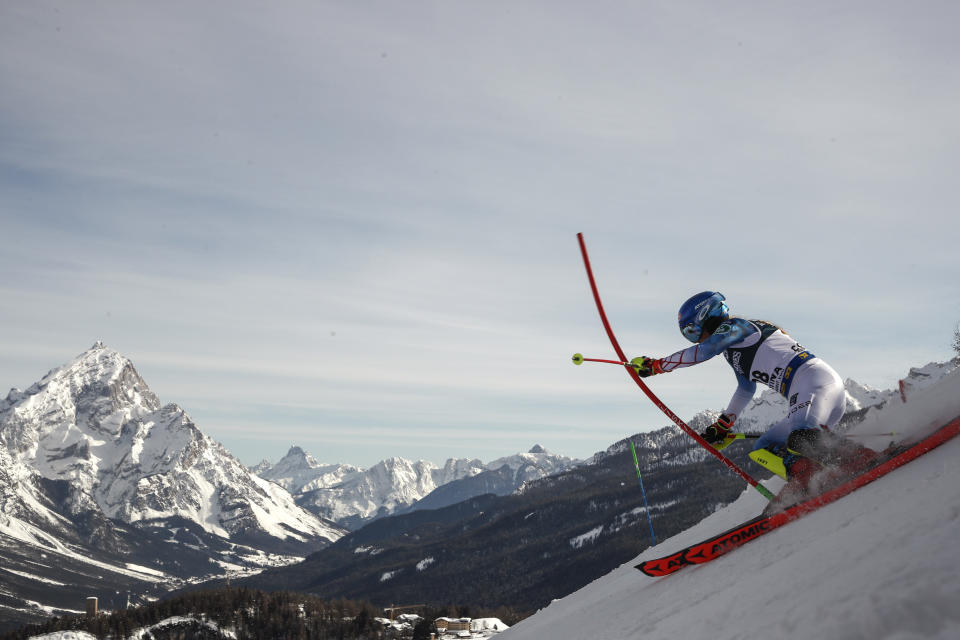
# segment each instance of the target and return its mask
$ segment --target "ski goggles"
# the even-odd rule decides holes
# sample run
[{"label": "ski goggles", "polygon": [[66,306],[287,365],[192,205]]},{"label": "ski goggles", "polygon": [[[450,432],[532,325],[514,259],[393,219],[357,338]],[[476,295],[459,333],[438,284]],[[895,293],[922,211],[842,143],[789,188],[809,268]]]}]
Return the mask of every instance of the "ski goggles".
[{"label": "ski goggles", "polygon": [[682,334],[691,342],[695,343],[698,342],[702,334],[703,330],[702,326],[694,322],[690,322],[681,329]]}]

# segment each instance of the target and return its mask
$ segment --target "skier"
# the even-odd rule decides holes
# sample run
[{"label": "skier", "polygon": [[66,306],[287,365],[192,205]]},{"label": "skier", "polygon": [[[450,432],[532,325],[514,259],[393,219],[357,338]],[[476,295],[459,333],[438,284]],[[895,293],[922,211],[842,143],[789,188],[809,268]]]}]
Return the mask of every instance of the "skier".
[{"label": "skier", "polygon": [[678,318],[681,334],[695,345],[662,358],[637,357],[630,362],[641,377],[665,373],[704,362],[721,353],[734,370],[738,385],[724,413],[700,435],[717,449],[722,449],[734,441],[731,431],[737,418],[754,395],[759,382],[779,392],[789,403],[788,415],[756,440],[750,458],[788,480],[801,491],[813,491],[810,480],[824,466],[838,469],[845,475],[861,472],[877,459],[880,454],[835,435],[830,431],[840,420],[845,410],[845,393],[842,380],[832,367],[803,347],[780,327],[765,321],[731,317],[723,295],[713,291],[704,291],[691,297],[680,307]]}]

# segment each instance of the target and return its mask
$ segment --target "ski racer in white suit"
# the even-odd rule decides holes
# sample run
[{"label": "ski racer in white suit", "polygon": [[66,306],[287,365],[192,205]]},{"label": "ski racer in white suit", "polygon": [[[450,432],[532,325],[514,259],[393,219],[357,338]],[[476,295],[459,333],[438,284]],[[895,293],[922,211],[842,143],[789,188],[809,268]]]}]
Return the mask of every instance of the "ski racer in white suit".
[{"label": "ski racer in white suit", "polygon": [[[718,292],[704,291],[690,298],[680,308],[678,319],[681,333],[695,345],[663,358],[656,359],[642,356],[631,361],[641,377],[670,372],[706,361],[721,353],[734,370],[738,385],[725,411],[715,423],[704,430],[701,436],[719,450],[733,442],[731,431],[736,419],[754,396],[758,383],[768,386],[785,397],[789,405],[787,416],[773,426],[754,443],[754,452],[767,450],[782,460],[781,474],[805,488],[812,476],[824,465],[855,473],[863,469],[877,458],[876,452],[835,436],[830,431],[843,417],[845,406],[845,390],[840,376],[824,361],[807,350],[778,326],[764,321],[730,317],[724,296]],[[751,454],[752,458],[763,464],[768,457]]]}]

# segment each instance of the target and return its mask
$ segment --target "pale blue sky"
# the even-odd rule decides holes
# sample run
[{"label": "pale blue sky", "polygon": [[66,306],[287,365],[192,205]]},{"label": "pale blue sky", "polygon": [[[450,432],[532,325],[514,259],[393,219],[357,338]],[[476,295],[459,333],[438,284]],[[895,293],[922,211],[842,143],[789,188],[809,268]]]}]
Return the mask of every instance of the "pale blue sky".
[{"label": "pale blue sky", "polygon": [[[960,10],[953,2],[406,2],[36,2],[0,6],[0,269],[0,385],[24,388],[100,339],[131,358],[161,400],[182,405],[201,427],[247,463],[277,459],[296,443],[324,461],[368,465],[393,454],[439,462],[451,457],[495,458],[540,444],[555,452],[583,458],[628,434],[669,423],[615,366],[571,366],[570,354],[612,357],[582,270],[574,234],[584,231],[609,315],[627,353],[661,356],[686,346],[676,327],[676,309],[687,296],[708,288],[725,292],[734,313],[778,322],[845,376],[888,389],[911,367],[951,357],[951,333],[960,316],[956,167],[960,165],[960,42],[955,36]],[[681,417],[726,404],[735,380],[720,360],[651,381],[651,386]]]}]

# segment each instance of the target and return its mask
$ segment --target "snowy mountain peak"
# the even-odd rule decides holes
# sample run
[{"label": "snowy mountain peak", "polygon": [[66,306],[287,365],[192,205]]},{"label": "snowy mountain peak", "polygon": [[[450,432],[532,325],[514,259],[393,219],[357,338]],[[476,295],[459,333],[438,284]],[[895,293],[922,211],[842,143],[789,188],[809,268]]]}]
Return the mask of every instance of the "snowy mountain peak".
[{"label": "snowy mountain peak", "polygon": [[847,411],[856,411],[864,408],[881,404],[894,395],[894,391],[882,391],[848,378],[844,382],[844,386],[846,391],[847,407]]},{"label": "snowy mountain peak", "polygon": [[316,459],[299,446],[292,446],[287,453],[277,464],[275,468],[279,470],[294,469],[316,469],[322,466]]},{"label": "snowy mountain peak", "polygon": [[292,496],[250,473],[220,445],[202,433],[184,411],[175,404],[162,405],[128,359],[100,342],[22,392],[10,395],[0,406],[0,441],[20,462],[47,479],[67,482],[71,512],[76,515],[92,512],[127,523],[182,518],[196,523],[211,534],[230,538],[237,534],[266,535],[285,540],[336,539],[341,534],[294,504]]},{"label": "snowy mountain peak", "polygon": [[576,465],[578,462],[566,456],[551,454],[539,445],[535,445],[528,453],[517,454],[497,459],[487,464],[485,469],[493,471],[507,467],[512,471],[517,491],[522,491],[525,485],[531,482],[570,468]]},{"label": "snowy mountain peak", "polygon": [[261,477],[276,483],[294,494],[319,488],[331,486],[338,484],[351,475],[360,471],[357,466],[338,464],[324,464],[319,462],[311,455],[298,446],[293,446],[281,460],[272,465],[265,461],[256,466],[255,473]]},{"label": "snowy mountain peak", "polygon": [[0,411],[4,410],[11,405],[20,400],[24,397],[24,392],[17,388],[11,388],[6,398],[2,401],[0,401]]},{"label": "snowy mountain peak", "polygon": [[43,381],[58,374],[63,375],[80,376],[86,380],[99,379],[105,381],[109,381],[117,377],[124,368],[132,365],[131,361],[115,350],[108,347],[101,341],[97,341],[88,349],[77,356],[70,362],[57,369],[51,371]]},{"label": "snowy mountain peak", "polygon": [[49,442],[54,455],[74,446],[81,447],[102,436],[117,437],[123,424],[160,409],[160,402],[137,372],[130,360],[99,342],[63,366],[53,370],[24,392],[11,393],[0,409],[0,422],[10,422],[10,428],[4,430],[3,438],[7,445],[18,450],[30,450]]}]

